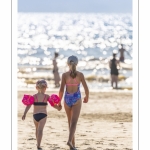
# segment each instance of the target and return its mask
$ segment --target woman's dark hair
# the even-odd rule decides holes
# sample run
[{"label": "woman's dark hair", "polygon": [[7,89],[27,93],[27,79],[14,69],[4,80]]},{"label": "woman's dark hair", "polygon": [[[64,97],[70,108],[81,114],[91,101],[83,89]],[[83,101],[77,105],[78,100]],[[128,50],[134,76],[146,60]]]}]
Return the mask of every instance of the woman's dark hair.
[{"label": "woman's dark hair", "polygon": [[113,53],[113,57],[115,58],[116,57],[116,53]]},{"label": "woman's dark hair", "polygon": [[76,65],[72,60],[70,63],[71,67],[72,65],[70,75],[73,79],[74,78],[77,76],[76,68]]}]

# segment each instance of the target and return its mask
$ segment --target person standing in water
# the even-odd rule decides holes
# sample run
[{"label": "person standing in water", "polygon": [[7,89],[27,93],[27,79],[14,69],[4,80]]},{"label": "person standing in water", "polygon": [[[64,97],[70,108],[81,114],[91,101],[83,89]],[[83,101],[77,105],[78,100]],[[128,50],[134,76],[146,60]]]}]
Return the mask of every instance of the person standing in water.
[{"label": "person standing in water", "polygon": [[60,87],[60,82],[59,84],[60,80],[60,76],[58,70],[57,61],[56,60],[59,55],[56,51],[54,54],[53,65],[53,72],[55,85],[56,89],[58,87]]},{"label": "person standing in water", "polygon": [[[80,84],[81,82],[85,91],[85,96],[83,102],[83,103],[87,103],[89,98],[89,90],[84,77],[83,73],[76,70],[76,67],[78,63],[78,59],[77,57],[72,55],[73,56],[68,57],[67,63],[70,70],[62,74],[61,84],[59,92],[59,96],[61,100],[62,99],[64,92],[64,87],[66,86],[65,94],[64,99],[64,107],[67,115],[69,128],[69,135],[67,144],[70,148],[70,150],[77,150],[75,147],[75,132],[77,124],[78,119],[80,114],[81,106],[82,105],[80,88]],[[60,105],[61,107],[61,103],[60,101]]]},{"label": "person standing in water", "polygon": [[113,86],[114,81],[116,85],[116,90],[118,87],[118,74],[119,76],[118,68],[118,64],[120,68],[120,66],[119,62],[116,58],[116,53],[113,53],[113,59],[111,59],[109,63],[111,78],[111,84],[112,88]]},{"label": "person standing in water", "polygon": [[131,57],[130,53],[123,48],[123,44],[121,44],[121,48],[119,49],[120,57],[119,58],[120,62],[124,62],[125,57],[124,56],[124,52],[128,52],[126,53]]}]

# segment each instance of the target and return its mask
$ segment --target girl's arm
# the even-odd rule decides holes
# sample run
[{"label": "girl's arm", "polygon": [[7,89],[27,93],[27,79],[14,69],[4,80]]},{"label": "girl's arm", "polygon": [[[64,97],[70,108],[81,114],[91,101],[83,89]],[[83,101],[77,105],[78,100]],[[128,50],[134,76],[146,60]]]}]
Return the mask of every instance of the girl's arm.
[{"label": "girl's arm", "polygon": [[28,111],[31,107],[31,105],[27,105],[29,106],[26,106],[24,113],[22,117],[22,120],[25,120],[26,115]]},{"label": "girl's arm", "polygon": [[63,107],[59,104],[60,105],[54,105],[53,108],[57,109],[59,112],[62,108]]},{"label": "girl's arm", "polygon": [[84,77],[83,73],[81,73],[81,81],[85,91],[85,95],[86,95],[83,102],[86,103],[88,102],[89,96],[89,90]]},{"label": "girl's arm", "polygon": [[58,105],[61,105],[61,101],[64,93],[65,81],[65,73],[63,73],[62,76],[60,88],[59,92],[60,104]]}]

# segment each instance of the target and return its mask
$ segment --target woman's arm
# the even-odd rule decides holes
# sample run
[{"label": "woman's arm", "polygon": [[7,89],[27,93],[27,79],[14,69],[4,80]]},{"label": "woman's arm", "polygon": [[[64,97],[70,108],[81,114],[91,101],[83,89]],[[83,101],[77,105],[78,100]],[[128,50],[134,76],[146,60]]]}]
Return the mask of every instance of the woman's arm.
[{"label": "woman's arm", "polygon": [[119,69],[121,69],[120,62],[118,59],[116,62],[116,65],[120,66],[119,67]]},{"label": "woman's arm", "polygon": [[111,70],[111,59],[109,62],[109,67]]},{"label": "woman's arm", "polygon": [[125,50],[128,55],[132,58],[132,57],[128,51],[126,50]]},{"label": "woman's arm", "polygon": [[81,73],[81,81],[85,91],[85,95],[86,95],[83,102],[86,103],[88,102],[89,96],[89,90],[84,77],[83,73]]},{"label": "woman's arm", "polygon": [[63,73],[62,76],[60,88],[59,92],[60,104],[61,106],[61,101],[64,93],[65,81],[65,73]]},{"label": "woman's arm", "polygon": [[22,117],[22,120],[25,120],[26,115],[29,110],[31,107],[31,105],[27,105],[29,106],[26,106],[24,113]]}]

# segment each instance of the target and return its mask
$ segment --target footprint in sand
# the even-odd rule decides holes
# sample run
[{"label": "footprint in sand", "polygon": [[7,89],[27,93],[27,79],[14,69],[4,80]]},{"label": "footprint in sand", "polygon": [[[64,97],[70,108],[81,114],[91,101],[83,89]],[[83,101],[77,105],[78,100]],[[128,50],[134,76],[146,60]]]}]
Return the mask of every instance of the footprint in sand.
[{"label": "footprint in sand", "polygon": [[96,141],[95,145],[96,144],[102,144],[103,146],[103,141]]},{"label": "footprint in sand", "polygon": [[84,150],[97,150],[94,148],[88,147],[90,148],[88,148]]},{"label": "footprint in sand", "polygon": [[117,147],[117,145],[113,143],[109,143],[109,145],[116,147]]},{"label": "footprint in sand", "polygon": [[98,149],[99,150],[105,150],[101,147],[97,147]]},{"label": "footprint in sand", "polygon": [[27,139],[30,140],[35,140],[37,139],[31,138]]},{"label": "footprint in sand", "polygon": [[[88,143],[83,143],[80,145],[91,145]],[[88,142],[87,140],[86,142]]]},{"label": "footprint in sand", "polygon": [[48,128],[53,129],[55,128],[52,128],[50,125]]},{"label": "footprint in sand", "polygon": [[87,136],[85,135],[79,135],[82,136]]},{"label": "footprint in sand", "polygon": [[50,146],[52,145],[49,143],[45,143],[45,145]]},{"label": "footprint in sand", "polygon": [[24,142],[22,143],[20,144],[27,144]]}]

